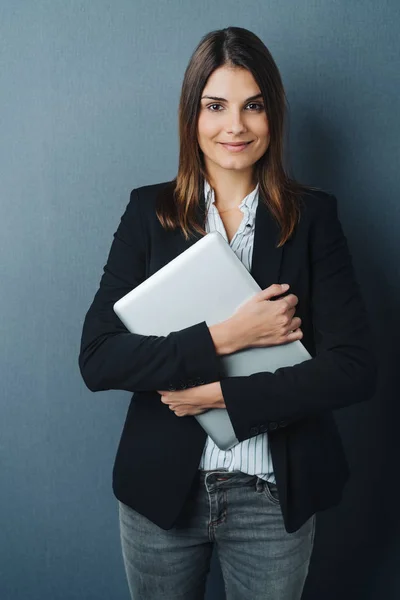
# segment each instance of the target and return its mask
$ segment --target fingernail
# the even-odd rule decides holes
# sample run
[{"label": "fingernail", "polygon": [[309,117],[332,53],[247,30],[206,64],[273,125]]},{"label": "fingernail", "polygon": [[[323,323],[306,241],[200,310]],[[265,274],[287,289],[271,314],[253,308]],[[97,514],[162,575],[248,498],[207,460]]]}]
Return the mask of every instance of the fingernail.
[{"label": "fingernail", "polygon": [[282,289],[286,289],[285,290],[289,288],[289,284],[281,284]]}]

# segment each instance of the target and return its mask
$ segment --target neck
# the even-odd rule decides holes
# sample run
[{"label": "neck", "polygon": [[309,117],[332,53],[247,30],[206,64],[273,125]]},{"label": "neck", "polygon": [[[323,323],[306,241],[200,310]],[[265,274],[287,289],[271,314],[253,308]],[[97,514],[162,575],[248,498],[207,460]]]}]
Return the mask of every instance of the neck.
[{"label": "neck", "polygon": [[254,190],[257,184],[254,180],[252,173],[244,175],[240,173],[237,173],[232,176],[232,171],[224,174],[218,174],[218,177],[208,176],[207,179],[211,187],[214,191],[215,200],[215,204],[220,213],[237,208],[244,198]]}]

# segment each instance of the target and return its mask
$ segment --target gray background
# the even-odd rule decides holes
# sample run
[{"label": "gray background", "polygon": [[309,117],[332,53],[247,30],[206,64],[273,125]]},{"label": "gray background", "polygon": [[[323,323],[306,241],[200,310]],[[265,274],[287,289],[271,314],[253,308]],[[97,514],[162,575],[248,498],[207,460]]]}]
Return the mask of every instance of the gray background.
[{"label": "gray background", "polygon": [[[1,246],[0,277],[1,388],[0,587],[3,600],[110,600],[129,598],[120,550],[116,500],[111,491],[112,466],[130,396],[129,392],[88,392],[80,377],[77,363],[83,318],[97,288],[114,233],[133,187],[172,179],[177,169],[177,107],[184,70],[195,45],[207,31],[232,25],[245,27],[258,34],[270,49],[280,69],[291,108],[290,143],[293,172],[298,179],[330,190],[338,196],[340,214],[373,326],[381,361],[380,388],[373,401],[342,410],[337,416],[353,472],[341,506],[320,514],[311,570],[304,595],[306,599],[394,600],[400,595],[398,494],[397,363],[394,346],[399,330],[399,174],[399,5],[398,1],[276,1],[184,2],[41,0],[2,0],[0,6],[1,44],[0,84]],[[206,598],[223,599],[219,565],[214,554]]]}]

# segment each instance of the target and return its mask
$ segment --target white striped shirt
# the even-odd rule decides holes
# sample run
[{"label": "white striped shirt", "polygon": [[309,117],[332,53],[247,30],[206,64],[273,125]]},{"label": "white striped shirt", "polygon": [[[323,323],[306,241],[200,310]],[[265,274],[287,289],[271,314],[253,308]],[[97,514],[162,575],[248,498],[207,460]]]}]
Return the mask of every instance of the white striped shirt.
[{"label": "white striped shirt", "polygon": [[[226,451],[220,450],[209,436],[207,437],[198,469],[207,470],[224,468],[230,471],[237,470],[276,483],[273,471],[273,467],[267,432],[245,440]],[[255,189],[243,199],[239,206],[244,215],[239,227],[229,245],[250,273],[253,249],[255,222],[255,216],[259,197],[258,190],[258,184]],[[217,230],[225,239],[229,243],[223,222],[215,205],[215,198],[214,191],[206,180],[204,180],[204,194],[207,214],[205,229],[207,233]]]}]

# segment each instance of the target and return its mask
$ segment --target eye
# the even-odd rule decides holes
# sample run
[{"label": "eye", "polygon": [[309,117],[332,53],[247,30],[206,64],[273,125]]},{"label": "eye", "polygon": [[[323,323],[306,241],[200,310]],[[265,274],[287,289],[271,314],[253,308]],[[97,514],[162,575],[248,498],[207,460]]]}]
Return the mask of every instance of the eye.
[{"label": "eye", "polygon": [[255,106],[257,107],[257,111],[259,111],[263,110],[264,106],[263,104],[259,103],[251,103],[247,106]]},{"label": "eye", "polygon": [[215,104],[208,105],[207,108],[208,109],[212,112],[220,112],[218,111],[211,110],[211,107],[217,106],[221,106],[220,104],[214,103]]},{"label": "eye", "polygon": [[[263,110],[264,109],[264,105],[260,103],[250,103],[246,106],[254,106],[256,107],[255,112],[259,112]],[[207,108],[211,112],[220,112],[220,110],[212,110],[211,106],[212,107],[216,107],[215,106],[221,107],[222,105],[218,103],[215,103],[208,105]],[[254,110],[253,108],[252,113]]]}]

